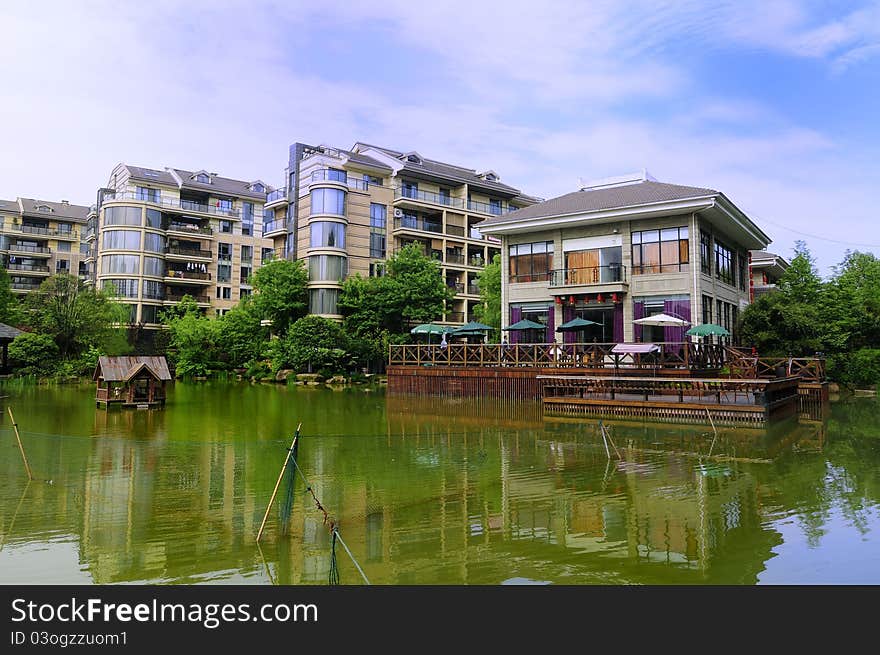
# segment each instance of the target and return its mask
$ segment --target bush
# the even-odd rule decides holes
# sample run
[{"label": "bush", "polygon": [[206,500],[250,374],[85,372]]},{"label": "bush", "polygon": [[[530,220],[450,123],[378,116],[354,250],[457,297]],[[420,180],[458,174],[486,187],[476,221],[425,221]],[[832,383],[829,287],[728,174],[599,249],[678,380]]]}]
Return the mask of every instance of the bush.
[{"label": "bush", "polygon": [[25,333],[16,337],[10,344],[8,348],[8,355],[14,367],[18,369],[20,374],[28,374],[45,375],[51,373],[59,367],[59,352],[58,347],[53,338],[47,334]]},{"label": "bush", "polygon": [[296,321],[283,336],[271,342],[268,349],[273,371],[277,371],[283,368],[291,368],[298,372],[308,371],[310,365],[312,371],[327,369],[333,372],[346,370],[350,367],[352,360],[349,341],[342,327],[339,323],[318,316],[310,315]]},{"label": "bush", "polygon": [[850,353],[843,353],[833,356],[829,362],[829,374],[831,378],[847,386],[858,388],[873,388],[880,383],[880,349],[864,348]]}]

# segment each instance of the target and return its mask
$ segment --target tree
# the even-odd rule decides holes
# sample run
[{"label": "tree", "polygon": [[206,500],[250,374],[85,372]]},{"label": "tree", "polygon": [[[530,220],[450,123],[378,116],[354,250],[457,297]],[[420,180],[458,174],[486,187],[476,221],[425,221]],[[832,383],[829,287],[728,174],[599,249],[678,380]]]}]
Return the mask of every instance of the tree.
[{"label": "tree", "polygon": [[847,350],[854,351],[861,348],[880,345],[880,260],[874,254],[848,251],[842,263],[834,268],[834,273],[825,290],[824,316],[826,323],[826,348],[833,351]]},{"label": "tree", "polygon": [[218,347],[218,322],[201,315],[196,311],[189,311],[182,316],[172,317],[167,323],[171,336],[169,344],[169,355],[175,365],[175,373],[178,377],[197,376],[206,376],[219,366]]},{"label": "tree", "polygon": [[74,357],[93,346],[107,354],[116,354],[128,350],[124,330],[119,326],[127,321],[127,313],[124,307],[112,300],[112,289],[97,290],[87,285],[75,275],[59,274],[46,279],[36,292],[29,294],[26,301],[29,322],[36,331],[50,335],[58,346],[59,356],[63,359]]},{"label": "tree", "polygon": [[24,333],[19,335],[9,344],[8,353],[10,359],[15,367],[20,369],[21,373],[33,373],[39,375],[44,375],[54,370],[58,360],[58,347],[54,339],[48,334]]},{"label": "tree", "polygon": [[308,272],[301,260],[292,261],[280,259],[271,261],[260,268],[251,276],[250,280],[256,292],[253,297],[253,307],[257,316],[261,319],[268,319],[272,321],[273,331],[277,334],[283,334],[292,322],[302,317],[307,313],[308,305],[307,287],[308,283]]},{"label": "tree", "polygon": [[11,325],[16,325],[20,323],[22,319],[20,307],[18,300],[12,292],[10,278],[5,268],[0,265],[0,322]]},{"label": "tree", "polygon": [[239,304],[217,320],[217,340],[220,351],[230,366],[234,368],[245,367],[261,357],[267,345],[267,328],[260,326],[260,318],[254,309],[253,304],[246,297]]},{"label": "tree", "polygon": [[501,261],[500,254],[496,254],[493,259],[480,273],[478,277],[478,284],[480,292],[481,303],[474,308],[475,317],[484,324],[492,326],[496,331],[500,331],[501,325]]},{"label": "tree", "polygon": [[294,322],[283,336],[272,341],[269,348],[273,369],[290,368],[299,371],[306,371],[310,366],[313,371],[329,369],[335,372],[347,370],[353,363],[349,347],[349,341],[343,327],[337,322],[319,316],[309,315]]}]

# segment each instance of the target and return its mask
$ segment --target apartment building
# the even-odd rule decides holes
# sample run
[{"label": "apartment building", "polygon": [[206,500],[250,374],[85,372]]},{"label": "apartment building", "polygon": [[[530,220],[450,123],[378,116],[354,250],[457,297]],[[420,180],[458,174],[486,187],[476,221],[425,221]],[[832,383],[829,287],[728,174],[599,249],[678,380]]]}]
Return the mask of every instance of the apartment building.
[{"label": "apartment building", "polygon": [[179,302],[188,293],[206,310],[222,314],[252,292],[248,280],[255,269],[273,257],[272,240],[263,236],[263,213],[267,194],[273,190],[260,180],[246,181],[222,177],[213,172],[167,168],[160,170],[122,164],[112,170],[107,187],[99,190],[97,203],[89,212],[86,229],[88,252],[86,263],[100,288],[112,285],[122,302],[130,307],[130,321],[151,328],[158,327],[160,309]]},{"label": "apartment building", "polygon": [[337,303],[342,281],[349,275],[382,276],[386,259],[405,245],[414,243],[440,262],[443,279],[456,294],[441,320],[452,325],[471,321],[474,306],[479,303],[478,274],[501,248],[500,239],[482,234],[475,225],[489,217],[500,216],[538,201],[503,183],[494,171],[481,172],[422,157],[418,152],[404,152],[358,142],[350,150],[297,143],[290,146],[285,189],[268,193],[263,236],[272,240],[272,247],[289,258],[305,260],[309,271],[309,312],[336,319],[340,316]]},{"label": "apartment building", "polygon": [[82,243],[89,207],[71,204],[66,200],[55,202],[18,197],[15,201],[0,200],[0,260],[10,276],[12,291],[21,294],[37,289],[44,279],[55,273],[63,273],[86,276],[84,245]]},{"label": "apartment building", "polygon": [[[502,323],[504,327],[525,318],[545,324],[544,342],[585,340],[589,342],[682,341],[684,330],[679,327],[652,327],[635,325],[633,320],[661,313],[674,315],[693,323],[717,323],[733,331],[740,311],[750,302],[748,263],[749,250],[766,248],[771,239],[719,190],[661,183],[644,172],[587,184],[579,190],[508,214],[490,217],[476,226],[482,234],[502,239]],[[556,333],[555,326],[579,317],[594,322],[580,332]],[[519,337],[513,331],[511,341]]]},{"label": "apartment building", "polygon": [[751,295],[753,300],[761,295],[775,290],[778,281],[790,265],[788,261],[779,255],[762,250],[750,250],[750,275]]}]

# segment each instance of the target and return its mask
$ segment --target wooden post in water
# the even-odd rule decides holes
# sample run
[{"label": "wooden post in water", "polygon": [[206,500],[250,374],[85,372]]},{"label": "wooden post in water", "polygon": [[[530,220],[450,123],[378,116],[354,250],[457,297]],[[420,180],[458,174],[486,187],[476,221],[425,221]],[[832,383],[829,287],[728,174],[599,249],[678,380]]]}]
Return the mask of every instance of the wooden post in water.
[{"label": "wooden post in water", "polygon": [[15,421],[11,407],[7,407],[10,416],[17,442],[24,464],[29,480],[34,480],[34,476],[33,476],[21,441],[17,423]]},{"label": "wooden post in water", "polygon": [[297,428],[292,442],[285,458],[285,461],[275,485],[271,498],[256,538],[256,541],[259,542],[269,515],[271,508],[274,503],[279,487],[289,463],[295,446],[299,436],[301,426],[301,422]]}]

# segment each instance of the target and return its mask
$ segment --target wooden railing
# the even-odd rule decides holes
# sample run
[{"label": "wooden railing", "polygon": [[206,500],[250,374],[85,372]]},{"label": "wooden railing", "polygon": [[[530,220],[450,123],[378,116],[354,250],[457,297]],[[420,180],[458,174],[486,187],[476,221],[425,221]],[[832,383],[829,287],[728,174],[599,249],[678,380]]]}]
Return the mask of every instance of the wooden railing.
[{"label": "wooden railing", "polygon": [[613,353],[614,343],[538,344],[474,344],[450,343],[445,346],[434,344],[415,344],[391,345],[389,352],[389,365],[419,365],[468,367],[473,366],[512,366],[572,368],[636,368],[721,369],[725,363],[725,347],[715,344],[672,343],[658,343],[659,352],[647,354]]},{"label": "wooden railing", "polygon": [[808,382],[822,382],[826,380],[826,359],[819,357],[784,358],[778,357],[764,357],[733,347],[725,347],[731,377],[743,379],[790,377],[799,377]]}]

